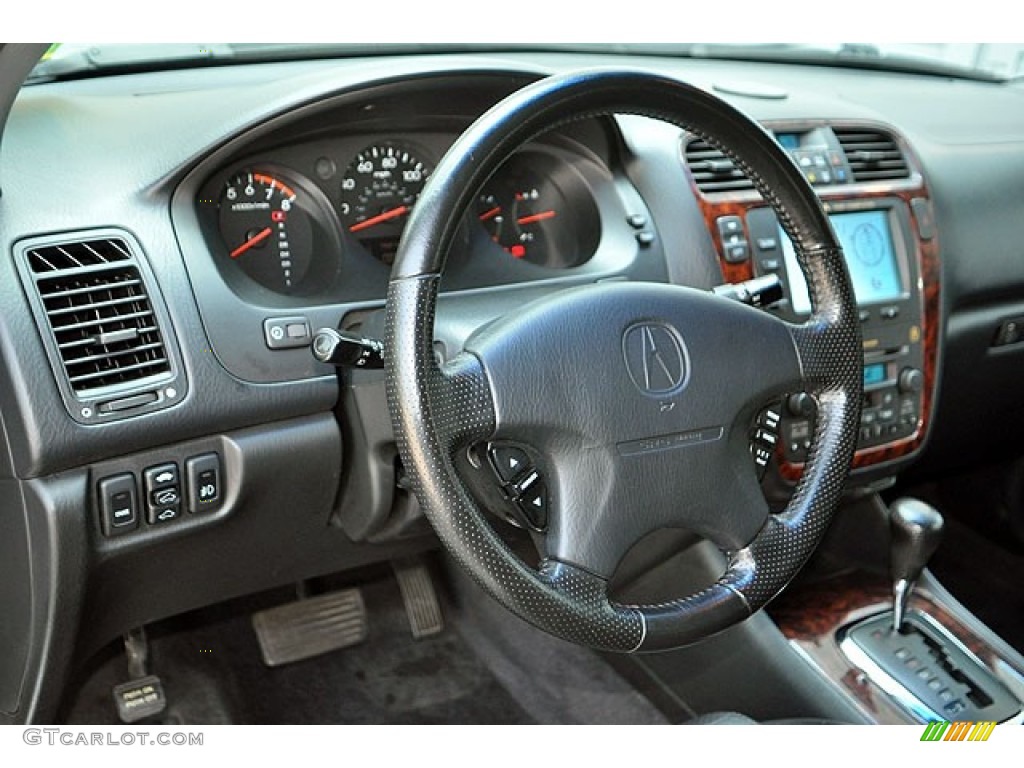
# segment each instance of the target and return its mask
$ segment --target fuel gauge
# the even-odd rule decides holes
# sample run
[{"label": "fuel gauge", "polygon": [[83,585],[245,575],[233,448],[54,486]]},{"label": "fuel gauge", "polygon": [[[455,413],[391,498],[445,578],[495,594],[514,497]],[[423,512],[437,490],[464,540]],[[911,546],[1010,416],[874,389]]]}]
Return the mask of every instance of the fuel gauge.
[{"label": "fuel gauge", "polygon": [[[489,181],[477,199],[476,217],[492,241],[513,258],[552,268],[566,268],[578,265],[590,257],[596,248],[600,234],[599,217],[592,197],[574,170],[546,154],[527,151],[514,156]],[[572,192],[571,200],[566,191]]]}]

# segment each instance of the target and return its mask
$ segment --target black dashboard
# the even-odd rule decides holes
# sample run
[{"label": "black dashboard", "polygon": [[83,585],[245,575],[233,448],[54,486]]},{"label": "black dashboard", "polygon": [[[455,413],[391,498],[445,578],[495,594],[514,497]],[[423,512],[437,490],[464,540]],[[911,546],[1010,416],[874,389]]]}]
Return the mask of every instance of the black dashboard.
[{"label": "black dashboard", "polygon": [[[891,273],[866,276],[878,294],[865,304],[878,349],[865,349],[873,388],[864,406],[879,420],[892,408],[897,432],[867,431],[853,483],[881,483],[901,472],[927,474],[1020,452],[1015,434],[1024,424],[1019,388],[1024,346],[1006,327],[1024,317],[1024,253],[1019,201],[1024,193],[1024,88],[927,76],[778,64],[524,53],[501,56],[421,56],[239,65],[105,77],[24,87],[3,135],[0,211],[0,352],[3,356],[0,551],[10,575],[0,586],[1,637],[13,651],[0,663],[0,717],[16,721],[48,708],[74,653],[85,653],[132,626],[237,595],[423,548],[430,537],[401,478],[379,375],[359,371],[345,382],[309,354],[310,335],[322,326],[380,335],[387,280],[404,219],[436,163],[465,127],[503,96],[548,73],[605,64],[650,68],[718,92],[768,126],[815,170],[815,154],[801,137],[871,128],[890,138],[907,165],[905,177],[856,179],[856,167],[834,165],[818,193],[836,216],[847,216],[869,267],[884,260]],[[715,157],[689,157],[692,141],[678,129],[637,116],[588,119],[537,138],[510,161],[473,201],[449,256],[439,309],[437,353],[452,355],[475,328],[555,289],[605,280],[669,281],[702,289],[776,272],[788,286],[784,248],[760,198]],[[799,471],[801,438],[789,427],[777,458],[783,485]],[[174,505],[154,502],[162,467],[180,476]],[[699,163],[731,184],[702,190]],[[846,150],[844,158],[878,162],[871,149]],[[122,527],[116,513],[129,501],[133,513]],[[910,368],[922,374],[913,384],[901,378]],[[800,314],[794,301],[773,311]],[[854,178],[832,178],[836,166]]]},{"label": "black dashboard", "polygon": [[[173,216],[199,306],[215,352],[228,370],[246,381],[280,381],[329,372],[307,354],[311,333],[316,327],[361,324],[366,315],[382,306],[388,277],[405,220],[436,163],[476,115],[482,93],[496,101],[509,91],[509,81],[493,75],[478,75],[471,85],[444,77],[412,87],[401,83],[375,92],[333,97],[305,117],[287,116],[239,137],[191,171],[174,194]],[[539,138],[511,158],[475,199],[448,255],[444,293],[464,295],[504,287],[549,285],[645,274],[654,279],[664,279],[656,237],[644,204],[612,164],[613,126],[594,119]]]}]

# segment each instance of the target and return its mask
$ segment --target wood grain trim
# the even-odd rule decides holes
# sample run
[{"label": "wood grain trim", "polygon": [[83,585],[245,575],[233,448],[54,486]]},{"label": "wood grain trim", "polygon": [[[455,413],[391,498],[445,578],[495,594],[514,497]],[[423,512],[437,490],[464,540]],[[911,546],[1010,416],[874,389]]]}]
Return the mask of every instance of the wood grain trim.
[{"label": "wood grain trim", "polygon": [[[768,611],[786,638],[842,689],[875,721],[885,723],[902,723],[915,722],[848,660],[838,646],[837,633],[844,627],[891,608],[891,585],[881,576],[857,572],[813,584],[791,588],[769,606]],[[918,589],[911,599],[910,608],[927,614],[961,642],[999,678],[1007,683],[1007,672],[1024,678],[1024,670],[998,652],[963,623],[944,605],[929,592]]]},{"label": "wood grain trim", "polygon": [[[941,318],[941,268],[937,233],[927,240],[921,239],[919,223],[910,209],[910,200],[921,197],[931,202],[930,194],[918,170],[921,166],[916,156],[897,131],[887,126],[865,124],[865,127],[882,128],[896,138],[912,171],[911,179],[889,183],[876,182],[858,189],[850,185],[833,189],[818,188],[818,193],[823,202],[855,201],[877,198],[898,198],[905,204],[912,229],[911,251],[918,261],[920,278],[918,292],[921,308],[924,367],[924,386],[922,390],[922,416],[913,435],[889,443],[859,450],[854,454],[853,469],[869,467],[905,457],[917,450],[925,439],[932,415],[937,377],[937,359]],[[767,206],[756,191],[725,192],[706,195],[699,190],[688,167],[683,163],[691,189],[700,207],[705,224],[714,243],[725,282],[734,283],[754,278],[753,256],[743,263],[732,264],[725,261],[723,245],[716,223],[721,216],[738,215],[745,221],[750,210]],[[779,466],[781,476],[792,482],[798,480],[802,472],[802,465],[782,462],[780,445]],[[786,124],[779,127],[788,129],[793,127]],[[841,123],[839,127],[848,127],[848,123]]]}]

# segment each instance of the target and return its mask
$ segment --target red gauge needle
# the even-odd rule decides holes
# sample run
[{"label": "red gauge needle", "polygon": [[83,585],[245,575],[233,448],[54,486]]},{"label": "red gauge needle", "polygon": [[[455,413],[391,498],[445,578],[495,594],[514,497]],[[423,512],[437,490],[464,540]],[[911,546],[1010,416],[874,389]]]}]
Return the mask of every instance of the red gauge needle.
[{"label": "red gauge needle", "polygon": [[520,225],[525,225],[541,221],[555,217],[556,213],[554,210],[549,210],[518,218],[516,223]]},{"label": "red gauge needle", "polygon": [[248,239],[229,254],[232,259],[236,259],[248,250],[268,238],[272,233],[272,227],[266,227],[255,235]]},{"label": "red gauge needle", "polygon": [[405,214],[410,210],[408,206],[403,205],[389,210],[353,225],[350,228],[350,232],[357,232],[371,227],[383,222],[396,218]]},{"label": "red gauge needle", "polygon": [[492,218],[497,215],[501,212],[501,208],[497,206],[479,215],[479,221],[486,221]]}]

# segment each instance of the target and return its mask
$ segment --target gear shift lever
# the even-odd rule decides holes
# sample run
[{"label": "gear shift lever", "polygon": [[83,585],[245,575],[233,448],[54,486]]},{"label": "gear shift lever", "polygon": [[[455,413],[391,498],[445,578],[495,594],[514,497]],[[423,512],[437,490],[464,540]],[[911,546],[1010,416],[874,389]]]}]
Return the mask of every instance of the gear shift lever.
[{"label": "gear shift lever", "polygon": [[891,568],[894,585],[893,591],[894,597],[893,628],[896,632],[901,629],[909,599],[915,584],[923,569],[939,545],[943,529],[943,518],[936,509],[922,501],[911,498],[900,498],[890,505],[891,544]]}]

